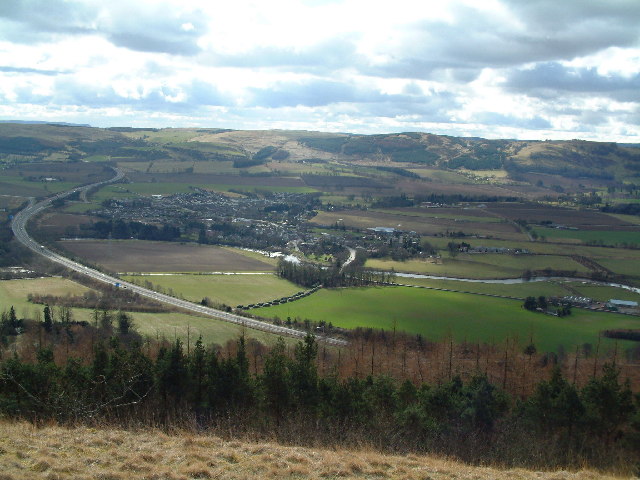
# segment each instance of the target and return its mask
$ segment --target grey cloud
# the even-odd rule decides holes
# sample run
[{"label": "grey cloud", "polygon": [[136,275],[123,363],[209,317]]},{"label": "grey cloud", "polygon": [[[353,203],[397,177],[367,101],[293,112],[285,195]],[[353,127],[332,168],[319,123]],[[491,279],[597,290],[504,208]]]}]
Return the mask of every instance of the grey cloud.
[{"label": "grey cloud", "polygon": [[[91,30],[91,22],[95,15],[95,9],[84,3],[75,1],[53,0],[3,0],[0,4],[0,18],[15,22],[22,23],[30,29],[36,29],[35,35],[43,36],[50,33],[81,33]],[[20,37],[11,40],[20,41]]]},{"label": "grey cloud", "polygon": [[181,38],[169,38],[162,36],[155,36],[130,32],[109,34],[108,38],[114,45],[127,48],[133,50],[147,52],[167,53],[187,55],[193,55],[199,52],[200,48],[194,42],[186,41]]},{"label": "grey cloud", "polygon": [[[104,35],[116,45],[133,50],[149,52],[162,52],[183,55],[194,55],[201,50],[197,43],[200,36],[204,33],[205,27],[203,16],[201,12],[181,12],[174,14],[175,8],[166,5],[153,3],[155,4],[134,4],[124,9],[112,8],[107,19],[101,19],[97,27],[99,32]],[[188,24],[193,28],[187,29],[182,26]]]},{"label": "grey cloud", "polygon": [[221,92],[215,86],[202,81],[197,80],[183,88],[189,100],[188,103],[196,107],[201,105],[212,106],[230,106],[235,103]]},{"label": "grey cloud", "polygon": [[422,89],[418,84],[412,82],[407,84],[406,84],[403,89],[403,93],[407,95],[421,95],[424,93]]},{"label": "grey cloud", "polygon": [[576,23],[585,23],[590,21],[597,23],[610,24],[614,23],[619,26],[637,29],[638,21],[640,21],[640,3],[635,0],[609,0],[605,1],[595,0],[538,0],[534,1],[520,0],[503,0],[514,12],[531,26],[551,32],[563,29],[569,28]]},{"label": "grey cloud", "polygon": [[470,121],[470,122],[513,127],[522,128],[530,130],[542,130],[552,128],[551,122],[539,116],[528,118],[517,117],[493,112],[486,112],[484,113],[476,114]]},{"label": "grey cloud", "polygon": [[556,62],[549,62],[536,65],[534,68],[525,70],[515,70],[508,75],[505,85],[507,88],[543,98],[555,98],[562,92],[568,92],[576,94],[598,94],[623,101],[640,101],[640,73],[628,78],[617,75],[607,76],[600,75],[595,68],[576,68],[566,67]]},{"label": "grey cloud", "polygon": [[417,85],[408,84],[408,90],[401,94],[384,94],[377,90],[329,80],[315,80],[301,83],[283,83],[268,89],[252,89],[253,97],[250,106],[256,107],[277,108],[302,106],[311,107],[321,107],[346,103],[353,104],[363,116],[394,117],[411,115],[423,117],[431,121],[438,121],[449,122],[449,116],[447,112],[458,107],[459,103],[454,95],[448,92],[429,94],[424,94]]},{"label": "grey cloud", "polygon": [[[196,112],[204,106],[229,106],[233,103],[213,86],[204,82],[196,81],[186,85],[166,86],[149,92],[139,98],[125,97],[121,96],[110,86],[98,86],[82,83],[70,78],[65,78],[56,81],[53,93],[49,95],[35,94],[30,87],[21,87],[16,90],[17,103],[32,104],[40,104],[52,106],[81,106],[87,108],[126,107],[143,110],[182,112]],[[186,99],[174,102],[170,97],[175,97],[182,93]]]},{"label": "grey cloud", "polygon": [[454,22],[444,22],[429,20],[418,21],[399,33],[399,41],[388,49],[388,61],[383,64],[369,66],[367,71],[372,74],[390,77],[441,79],[446,72],[454,82],[469,82],[476,78],[481,69],[487,67],[506,67],[535,62],[565,60],[594,53],[610,47],[625,47],[637,45],[640,40],[638,25],[640,18],[640,3],[636,0],[603,2],[586,0],[566,1],[552,1],[509,0],[505,2],[520,22],[505,22],[491,13],[466,5],[459,5],[454,9]]},{"label": "grey cloud", "polygon": [[51,70],[20,67],[0,66],[0,72],[11,73],[27,73],[49,76],[54,76],[56,75],[69,73],[71,72],[65,71],[61,71]]},{"label": "grey cloud", "polygon": [[228,55],[221,53],[206,56],[203,61],[219,66],[250,68],[256,67],[263,68],[295,67],[299,69],[320,72],[356,66],[364,61],[356,52],[355,38],[349,36],[343,36],[303,48],[285,47],[259,47],[249,51],[233,55]]},{"label": "grey cloud", "polygon": [[[133,50],[148,52],[160,52],[183,55],[193,55],[200,51],[197,41],[204,32],[205,26],[203,15],[198,12],[190,12],[174,14],[175,9],[161,3],[131,3],[122,8],[118,2],[109,3],[103,6],[97,3],[89,3],[71,0],[1,0],[0,5],[0,18],[5,28],[0,29],[0,37],[19,43],[36,43],[49,41],[56,35],[65,34],[70,35],[83,34],[103,36],[115,45]],[[191,24],[193,29],[184,29],[183,24]]]},{"label": "grey cloud", "polygon": [[332,81],[320,80],[297,83],[281,83],[267,89],[259,89],[255,88],[251,89],[253,96],[252,104],[256,106],[261,106],[273,108],[284,107],[306,106],[315,107],[336,103],[357,101],[357,98],[362,96],[362,92],[360,92],[353,86],[349,84]]}]

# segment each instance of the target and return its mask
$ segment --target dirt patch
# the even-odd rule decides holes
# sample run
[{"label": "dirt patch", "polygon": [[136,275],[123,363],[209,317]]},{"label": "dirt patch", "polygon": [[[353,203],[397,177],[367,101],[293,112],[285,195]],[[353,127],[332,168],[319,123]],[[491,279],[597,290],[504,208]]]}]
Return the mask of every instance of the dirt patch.
[{"label": "dirt patch", "polygon": [[62,236],[70,237],[74,237],[80,234],[80,225],[85,224],[89,224],[99,220],[99,218],[85,215],[67,214],[55,212],[46,212],[41,218],[37,220],[37,227],[41,234],[51,238],[58,238]]},{"label": "dirt patch", "polygon": [[241,272],[248,271],[273,271],[273,266],[254,258],[249,257],[226,248],[193,244],[186,244],[132,240],[117,241],[99,240],[58,241],[59,246],[88,262],[100,265],[112,271],[119,272],[184,272],[229,271]]}]

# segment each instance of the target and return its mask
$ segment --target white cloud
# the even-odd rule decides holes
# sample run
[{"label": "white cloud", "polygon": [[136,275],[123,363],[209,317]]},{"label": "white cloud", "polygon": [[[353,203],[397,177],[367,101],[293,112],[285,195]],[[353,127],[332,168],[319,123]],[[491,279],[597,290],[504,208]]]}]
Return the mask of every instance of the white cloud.
[{"label": "white cloud", "polygon": [[208,0],[179,1],[5,0],[0,3],[0,118],[45,118],[104,126],[150,122],[155,126],[215,126],[235,128],[295,128],[350,131],[367,133],[416,129],[456,135],[533,138],[577,137],[633,141],[638,132],[640,61],[640,4],[635,0],[587,1],[455,0],[428,2],[421,0],[396,0],[393,4],[356,0],[283,0],[272,2],[237,0],[223,6]]}]

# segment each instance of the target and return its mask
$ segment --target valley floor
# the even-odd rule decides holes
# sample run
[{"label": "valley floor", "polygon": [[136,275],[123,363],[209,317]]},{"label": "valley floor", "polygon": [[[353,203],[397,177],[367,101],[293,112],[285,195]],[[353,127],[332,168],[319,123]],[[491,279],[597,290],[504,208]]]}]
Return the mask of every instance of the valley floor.
[{"label": "valley floor", "polygon": [[65,428],[54,426],[36,428],[26,423],[2,421],[0,425],[0,480],[45,479],[49,480],[62,479],[119,480],[130,479],[257,479],[261,478],[326,479],[340,478],[347,479],[544,479],[552,480],[618,478],[591,471],[566,472],[537,472],[519,469],[501,469],[469,466],[450,460],[428,456],[410,455],[405,456],[381,454],[372,450],[334,450],[285,446],[267,442],[228,441],[215,436],[177,432],[168,434],[158,430],[127,431],[108,428]]}]

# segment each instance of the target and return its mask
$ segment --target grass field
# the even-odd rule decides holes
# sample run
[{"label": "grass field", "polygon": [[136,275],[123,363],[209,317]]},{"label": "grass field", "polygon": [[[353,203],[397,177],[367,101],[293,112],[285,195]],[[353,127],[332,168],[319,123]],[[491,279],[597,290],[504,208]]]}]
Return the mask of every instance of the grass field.
[{"label": "grass field", "polygon": [[[211,191],[220,192],[227,192],[233,190],[252,192],[273,192],[296,193],[312,193],[317,191],[316,189],[304,186],[284,186],[262,185],[226,184],[182,183],[174,182],[150,183],[133,183],[127,184],[126,189],[130,192],[129,196],[135,196],[130,193],[146,196],[155,195],[164,195],[193,192],[195,187]],[[97,197],[110,198],[106,192]]]},{"label": "grass field", "polygon": [[[633,259],[640,260],[640,249],[632,249],[578,245],[563,243],[552,243],[548,241],[540,241],[532,242],[525,240],[510,240],[475,238],[466,238],[462,239],[473,246],[489,246],[511,248],[521,248],[526,249],[533,253],[541,254],[560,255],[581,255],[592,258],[610,258]],[[445,249],[452,238],[442,237],[426,236],[423,240],[438,248]]]},{"label": "grass field", "polygon": [[607,230],[567,230],[546,228],[536,227],[535,230],[538,235],[552,240],[573,243],[579,243],[591,241],[597,242],[601,242],[606,245],[618,245],[624,243],[640,245],[640,232]]},{"label": "grass field", "polygon": [[624,222],[640,225],[640,216],[633,215],[619,214],[612,214],[610,213],[606,215],[608,215],[613,217]]},{"label": "grass field", "polygon": [[90,202],[86,203],[80,202],[75,203],[71,203],[64,207],[64,212],[71,213],[78,213],[82,214],[100,207],[98,204]]},{"label": "grass field", "polygon": [[637,317],[633,317],[575,309],[570,317],[560,318],[523,310],[521,301],[500,299],[467,294],[402,287],[370,287],[362,288],[322,290],[300,301],[254,310],[257,314],[270,317],[299,317],[319,321],[323,320],[344,328],[367,327],[389,330],[394,328],[411,333],[421,334],[430,339],[440,339],[450,334],[458,341],[479,341],[493,343],[515,337],[522,342],[528,342],[530,337],[541,351],[554,351],[561,345],[567,348],[586,343],[596,344],[600,330],[615,328],[637,328],[639,321]]},{"label": "grass field", "polygon": [[234,307],[240,304],[248,304],[269,301],[293,294],[303,289],[290,282],[281,279],[274,275],[166,275],[161,276],[124,276],[122,279],[144,285],[145,280],[152,282],[154,286],[159,287],[165,291],[172,289],[175,295],[181,295],[188,300],[199,302],[206,297],[217,303],[229,305]]},{"label": "grass field", "polygon": [[462,184],[470,184],[474,183],[472,180],[461,174],[455,172],[443,170],[422,168],[410,168],[409,170],[419,175],[420,177],[430,179],[433,181],[441,183]]},{"label": "grass field", "polygon": [[193,244],[182,244],[174,242],[158,242],[134,240],[76,240],[58,242],[58,246],[91,263],[101,265],[112,271],[119,272],[196,272],[227,271],[236,272],[273,271],[273,259],[257,259],[254,254],[237,249]]},{"label": "grass field", "polygon": [[590,284],[583,282],[545,281],[536,281],[513,284],[498,284],[449,280],[417,279],[413,278],[397,277],[396,282],[401,284],[414,285],[474,293],[479,293],[519,298],[525,298],[529,296],[561,297],[579,294],[600,301],[605,301],[613,298],[640,302],[640,295],[622,288]]},{"label": "grass field", "polygon": [[636,277],[640,277],[640,259],[635,258],[619,258],[615,259],[611,258],[596,258],[597,262],[605,267],[617,273]]},{"label": "grass field", "polygon": [[443,280],[397,277],[396,283],[408,285],[414,285],[474,293],[480,293],[492,295],[498,295],[517,298],[525,298],[528,296],[546,296],[544,297],[572,295],[572,292],[564,287],[562,282],[547,281],[533,282],[528,282],[513,284],[500,284],[473,282],[468,282],[452,280]]},{"label": "grass field", "polygon": [[563,270],[583,272],[587,271],[586,267],[567,257],[547,255],[520,255],[496,254],[466,254],[462,253],[453,258],[443,258],[441,263],[436,264],[425,260],[414,259],[401,262],[385,259],[367,259],[365,266],[373,269],[392,270],[400,272],[426,274],[464,278],[480,279],[501,278],[513,278],[520,277],[525,270],[535,270],[548,268]]},{"label": "grass field", "polygon": [[[211,318],[201,317],[183,313],[149,313],[131,312],[136,330],[143,335],[155,338],[165,338],[171,341],[178,337],[186,344],[189,337],[192,344],[201,334],[206,345],[215,344],[224,345],[227,341],[237,339],[242,333],[243,327]],[[29,293],[40,294],[49,294],[57,296],[74,295],[80,295],[90,289],[72,281],[57,277],[0,281],[0,312],[7,310],[13,305],[19,318],[37,318],[36,312],[42,312],[44,306],[28,302],[27,297]],[[268,333],[248,328],[243,330],[248,338],[253,338],[267,345],[274,345],[278,336]],[[93,317],[93,311],[89,309],[73,308],[73,318],[78,321],[91,321]],[[297,340],[287,338],[285,342],[293,344]]]},{"label": "grass field", "polygon": [[480,210],[472,210],[466,211],[461,209],[457,212],[448,210],[446,212],[442,212],[437,209],[377,209],[370,209],[369,212],[377,212],[395,215],[403,217],[431,218],[438,219],[440,218],[445,219],[462,221],[486,223],[499,223],[505,221],[497,217],[486,215],[472,215],[477,212],[484,213]]},{"label": "grass field", "polygon": [[15,177],[2,176],[0,180],[0,188],[3,194],[8,195],[27,197],[29,196],[42,197],[68,190],[77,185],[75,183],[67,182],[40,182],[28,181]]},{"label": "grass field", "polygon": [[[607,286],[592,285],[575,282],[572,282],[567,285],[569,286],[582,294],[583,296],[591,298],[598,301],[607,301],[611,299],[626,300],[640,302],[640,294],[630,291],[625,289]],[[640,328],[640,318],[638,322]]]},{"label": "grass field", "polygon": [[[210,318],[180,313],[148,313],[132,312],[132,316],[136,330],[141,334],[156,339],[166,339],[173,342],[178,337],[186,347],[188,341],[192,346],[201,335],[205,345],[223,345],[228,341],[237,339],[244,333],[247,338],[253,338],[266,345],[274,345],[278,339],[276,335],[248,328]],[[288,337],[284,340],[289,344],[294,344],[298,341]]]},{"label": "grass field", "polygon": [[0,281],[0,310],[7,310],[13,305],[17,314],[22,317],[31,317],[34,310],[42,310],[42,306],[33,304],[27,301],[28,294],[47,294],[59,296],[70,295],[79,295],[85,292],[89,291],[89,289],[73,281],[56,277],[51,277],[47,278],[42,278]]},{"label": "grass field", "polygon": [[367,446],[361,446],[357,449],[344,449],[279,445],[272,441],[253,439],[224,438],[210,433],[187,431],[151,429],[122,430],[104,426],[98,428],[45,425],[36,427],[30,423],[5,421],[0,422],[0,477],[5,480],[57,479],[61,480],[82,479],[108,480],[181,479],[257,480],[266,478],[323,480],[339,478],[363,480],[377,478],[416,480],[473,480],[484,479],[507,480],[611,480],[619,477],[588,470],[547,472],[527,470],[520,468],[503,469],[485,466],[470,466],[460,462],[435,456],[417,455],[396,455],[384,453]]}]

